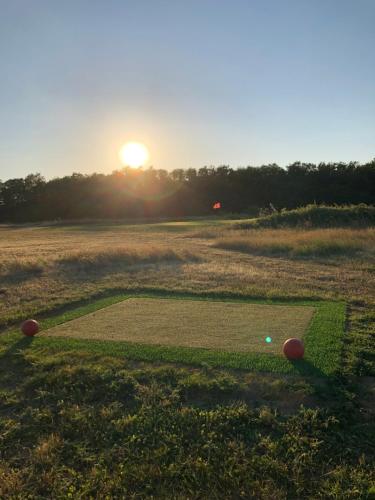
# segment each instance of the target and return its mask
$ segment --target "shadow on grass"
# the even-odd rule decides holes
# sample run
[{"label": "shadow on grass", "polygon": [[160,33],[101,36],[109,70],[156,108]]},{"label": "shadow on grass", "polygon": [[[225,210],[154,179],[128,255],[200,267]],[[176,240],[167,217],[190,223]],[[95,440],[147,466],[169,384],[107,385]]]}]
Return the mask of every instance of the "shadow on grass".
[{"label": "shadow on grass", "polygon": [[19,374],[30,364],[25,359],[23,355],[26,350],[30,347],[33,341],[33,337],[28,337],[24,336],[13,343],[6,349],[0,354],[0,370],[3,374],[2,377],[3,379],[12,378],[15,372]]},{"label": "shadow on grass", "polygon": [[28,371],[32,365],[32,361],[25,356],[27,350],[33,342],[33,337],[26,337],[24,336],[13,343],[0,354],[0,373],[1,387],[13,387],[19,384],[21,380],[24,380],[27,375]]},{"label": "shadow on grass", "polygon": [[118,258],[109,259],[101,262],[79,261],[72,259],[66,259],[58,263],[56,267],[59,273],[63,274],[65,278],[72,282],[86,282],[88,278],[93,279],[99,279],[105,276],[122,272],[132,273],[140,270],[151,269],[160,271],[162,269],[168,267],[180,268],[188,261],[175,258],[170,258],[166,257],[165,259],[158,259],[154,260],[150,259],[129,260]]},{"label": "shadow on grass", "polygon": [[314,364],[307,360],[303,359],[300,360],[290,360],[290,362],[296,370],[300,375],[304,375],[312,376],[318,378],[323,378],[327,379],[331,377],[325,373],[314,365]]},{"label": "shadow on grass", "polygon": [[6,285],[19,284],[25,281],[28,281],[35,278],[39,278],[43,273],[43,269],[38,266],[34,268],[20,270],[10,271],[6,273],[1,276],[1,281]]},{"label": "shadow on grass", "polygon": [[23,336],[23,337],[14,343],[0,355],[0,360],[7,357],[12,356],[12,355],[25,350],[30,347],[34,339],[34,337],[28,336]]}]

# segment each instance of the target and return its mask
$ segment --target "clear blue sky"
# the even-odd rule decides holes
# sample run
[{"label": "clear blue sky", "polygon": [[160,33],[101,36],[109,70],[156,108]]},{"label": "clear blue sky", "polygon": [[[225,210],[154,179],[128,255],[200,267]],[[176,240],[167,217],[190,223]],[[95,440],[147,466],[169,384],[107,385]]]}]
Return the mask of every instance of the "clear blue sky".
[{"label": "clear blue sky", "polygon": [[0,0],[0,180],[39,172],[48,178],[73,173],[110,172],[119,167],[118,150],[123,143],[133,139],[144,143],[150,148],[150,163],[156,168],[182,168],[229,164],[233,167],[275,162],[283,166],[294,161],[367,161],[375,156],[375,0]]}]

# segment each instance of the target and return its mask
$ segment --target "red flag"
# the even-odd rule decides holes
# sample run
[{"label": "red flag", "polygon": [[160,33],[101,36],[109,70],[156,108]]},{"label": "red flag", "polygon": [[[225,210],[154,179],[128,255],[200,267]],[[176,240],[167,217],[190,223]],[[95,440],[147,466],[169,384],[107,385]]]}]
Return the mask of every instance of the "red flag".
[{"label": "red flag", "polygon": [[216,202],[215,204],[214,202],[213,209],[219,209],[221,208],[221,204],[220,202]]}]

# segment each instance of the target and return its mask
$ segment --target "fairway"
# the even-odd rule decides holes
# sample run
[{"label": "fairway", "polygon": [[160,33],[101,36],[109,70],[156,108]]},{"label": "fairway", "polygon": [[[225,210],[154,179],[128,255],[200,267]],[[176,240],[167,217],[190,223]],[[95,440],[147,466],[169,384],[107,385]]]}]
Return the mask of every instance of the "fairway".
[{"label": "fairway", "polygon": [[[130,298],[120,302],[46,330],[42,335],[87,339],[135,342],[145,344],[202,348],[236,352],[270,353],[280,354],[283,342],[290,337],[302,338],[308,327],[314,312],[314,307],[209,301],[151,298]],[[266,342],[266,337],[270,337],[272,341]]]}]

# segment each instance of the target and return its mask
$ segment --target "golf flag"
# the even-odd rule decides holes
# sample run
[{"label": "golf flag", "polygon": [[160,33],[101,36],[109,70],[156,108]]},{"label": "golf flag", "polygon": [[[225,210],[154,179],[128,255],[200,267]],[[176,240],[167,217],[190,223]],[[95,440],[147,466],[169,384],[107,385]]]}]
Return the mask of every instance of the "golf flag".
[{"label": "golf flag", "polygon": [[221,207],[221,203],[219,202],[215,202],[213,206],[213,209],[220,209]]}]

